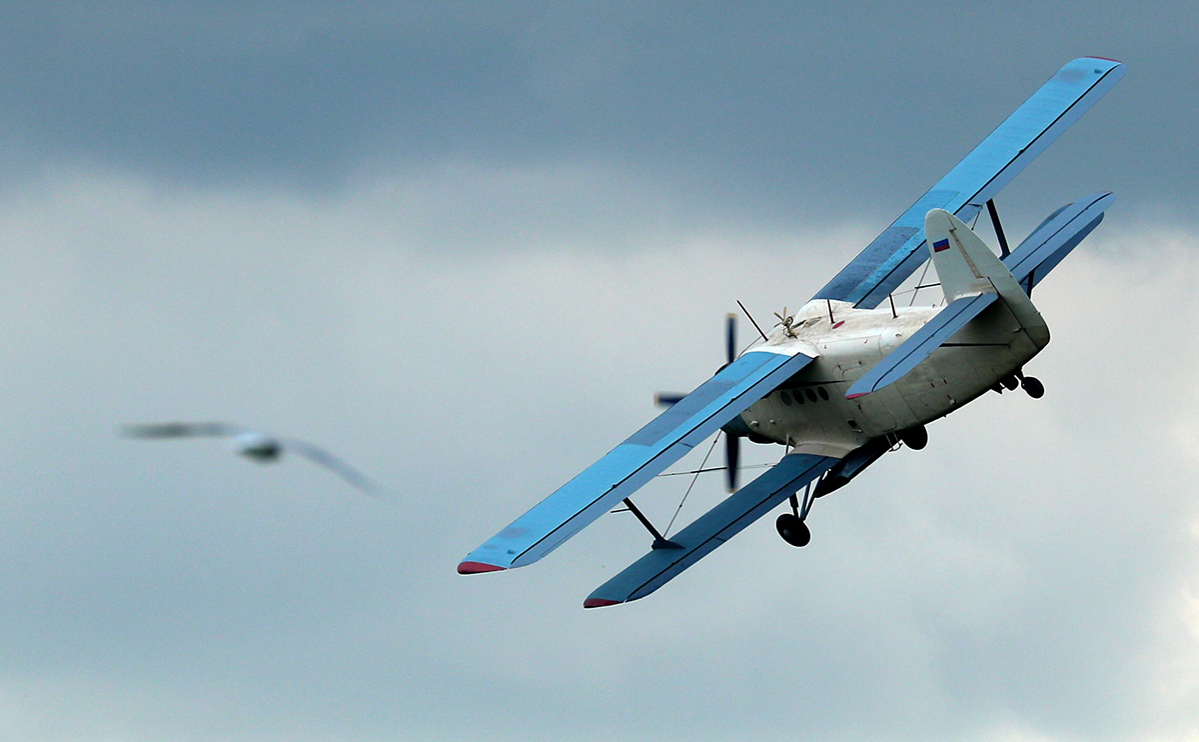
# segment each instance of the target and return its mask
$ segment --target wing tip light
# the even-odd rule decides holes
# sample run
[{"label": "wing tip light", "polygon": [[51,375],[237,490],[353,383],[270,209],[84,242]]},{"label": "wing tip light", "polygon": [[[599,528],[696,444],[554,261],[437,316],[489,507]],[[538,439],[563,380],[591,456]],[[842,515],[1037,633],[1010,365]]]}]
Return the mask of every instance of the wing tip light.
[{"label": "wing tip light", "polygon": [[463,561],[458,566],[456,571],[460,574],[473,574],[500,571],[506,570],[505,567],[474,561]]},{"label": "wing tip light", "polygon": [[587,609],[604,607],[621,604],[623,601],[601,598],[588,598],[583,602],[583,607]]}]

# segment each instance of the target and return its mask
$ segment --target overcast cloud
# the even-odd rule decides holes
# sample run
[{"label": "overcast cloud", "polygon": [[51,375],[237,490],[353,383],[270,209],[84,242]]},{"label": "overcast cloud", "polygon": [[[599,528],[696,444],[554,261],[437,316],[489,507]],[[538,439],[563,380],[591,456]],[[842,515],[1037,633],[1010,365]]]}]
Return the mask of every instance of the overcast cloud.
[{"label": "overcast cloud", "polygon": [[[0,213],[6,257],[0,276],[0,438],[8,460],[0,472],[0,737],[16,740],[313,740],[574,739],[1195,740],[1199,735],[1199,354],[1193,342],[1198,264],[1193,9],[1185,3],[933,6],[615,4],[581,9],[525,3],[324,3],[50,4],[0,10]],[[1047,386],[1045,399],[992,394],[931,427],[928,449],[893,453],[812,512],[812,545],[791,549],[764,519],[645,601],[583,612],[582,598],[646,549],[646,534],[626,516],[607,516],[535,567],[466,579],[453,570],[460,557],[651,418],[653,391],[698,385],[720,364],[722,315],[742,300],[756,316],[799,305],[1068,59],[1089,54],[1125,60],[1129,75],[998,198],[1010,236],[1022,236],[1054,208],[1095,190],[1119,195],[1099,229],[1035,292],[1054,341],[1029,367]],[[393,499],[378,503],[302,459],[262,468],[231,456],[221,441],[132,442],[115,436],[122,422],[222,419],[316,441],[388,486]],[[683,486],[659,479],[639,502],[657,522],[669,520]],[[701,479],[682,514],[692,518],[721,499],[719,478]],[[779,450],[751,445],[750,463],[775,461]]]}]

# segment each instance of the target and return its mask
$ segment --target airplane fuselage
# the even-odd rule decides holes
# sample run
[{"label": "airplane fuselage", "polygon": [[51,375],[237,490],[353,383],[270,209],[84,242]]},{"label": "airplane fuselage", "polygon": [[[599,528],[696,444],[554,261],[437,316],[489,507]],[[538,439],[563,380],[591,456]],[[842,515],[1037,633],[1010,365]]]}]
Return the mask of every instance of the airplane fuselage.
[{"label": "airplane fuselage", "polygon": [[1048,343],[1049,333],[1042,320],[1020,322],[1003,302],[995,303],[898,382],[861,397],[846,399],[846,390],[867,371],[882,360],[940,311],[940,307],[928,307],[857,309],[845,302],[814,300],[797,313],[789,335],[785,328],[777,328],[766,344],[784,346],[794,344],[817,360],[750,407],[729,427],[759,442],[774,442],[790,446],[795,452],[840,457],[878,437],[892,436],[943,417],[1001,383],[1016,372]]}]

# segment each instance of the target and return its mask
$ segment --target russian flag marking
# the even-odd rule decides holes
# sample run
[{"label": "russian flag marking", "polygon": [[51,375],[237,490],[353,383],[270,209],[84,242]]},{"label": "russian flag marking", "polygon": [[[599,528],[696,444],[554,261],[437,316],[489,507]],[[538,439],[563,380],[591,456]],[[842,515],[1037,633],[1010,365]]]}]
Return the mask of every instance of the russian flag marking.
[{"label": "russian flag marking", "polygon": [[940,252],[949,249],[949,243],[947,239],[942,239],[934,242],[933,247],[934,252]]}]

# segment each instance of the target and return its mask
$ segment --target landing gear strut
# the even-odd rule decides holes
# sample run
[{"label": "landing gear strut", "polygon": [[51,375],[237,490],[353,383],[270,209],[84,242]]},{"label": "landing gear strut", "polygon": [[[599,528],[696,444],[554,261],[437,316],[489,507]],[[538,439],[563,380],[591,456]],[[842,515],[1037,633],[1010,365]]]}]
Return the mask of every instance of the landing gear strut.
[{"label": "landing gear strut", "polygon": [[1044,396],[1045,390],[1044,385],[1035,377],[1024,375],[1021,369],[1002,379],[993,386],[991,390],[1001,393],[1005,390],[1013,391],[1020,386],[1032,399],[1039,399]]}]

